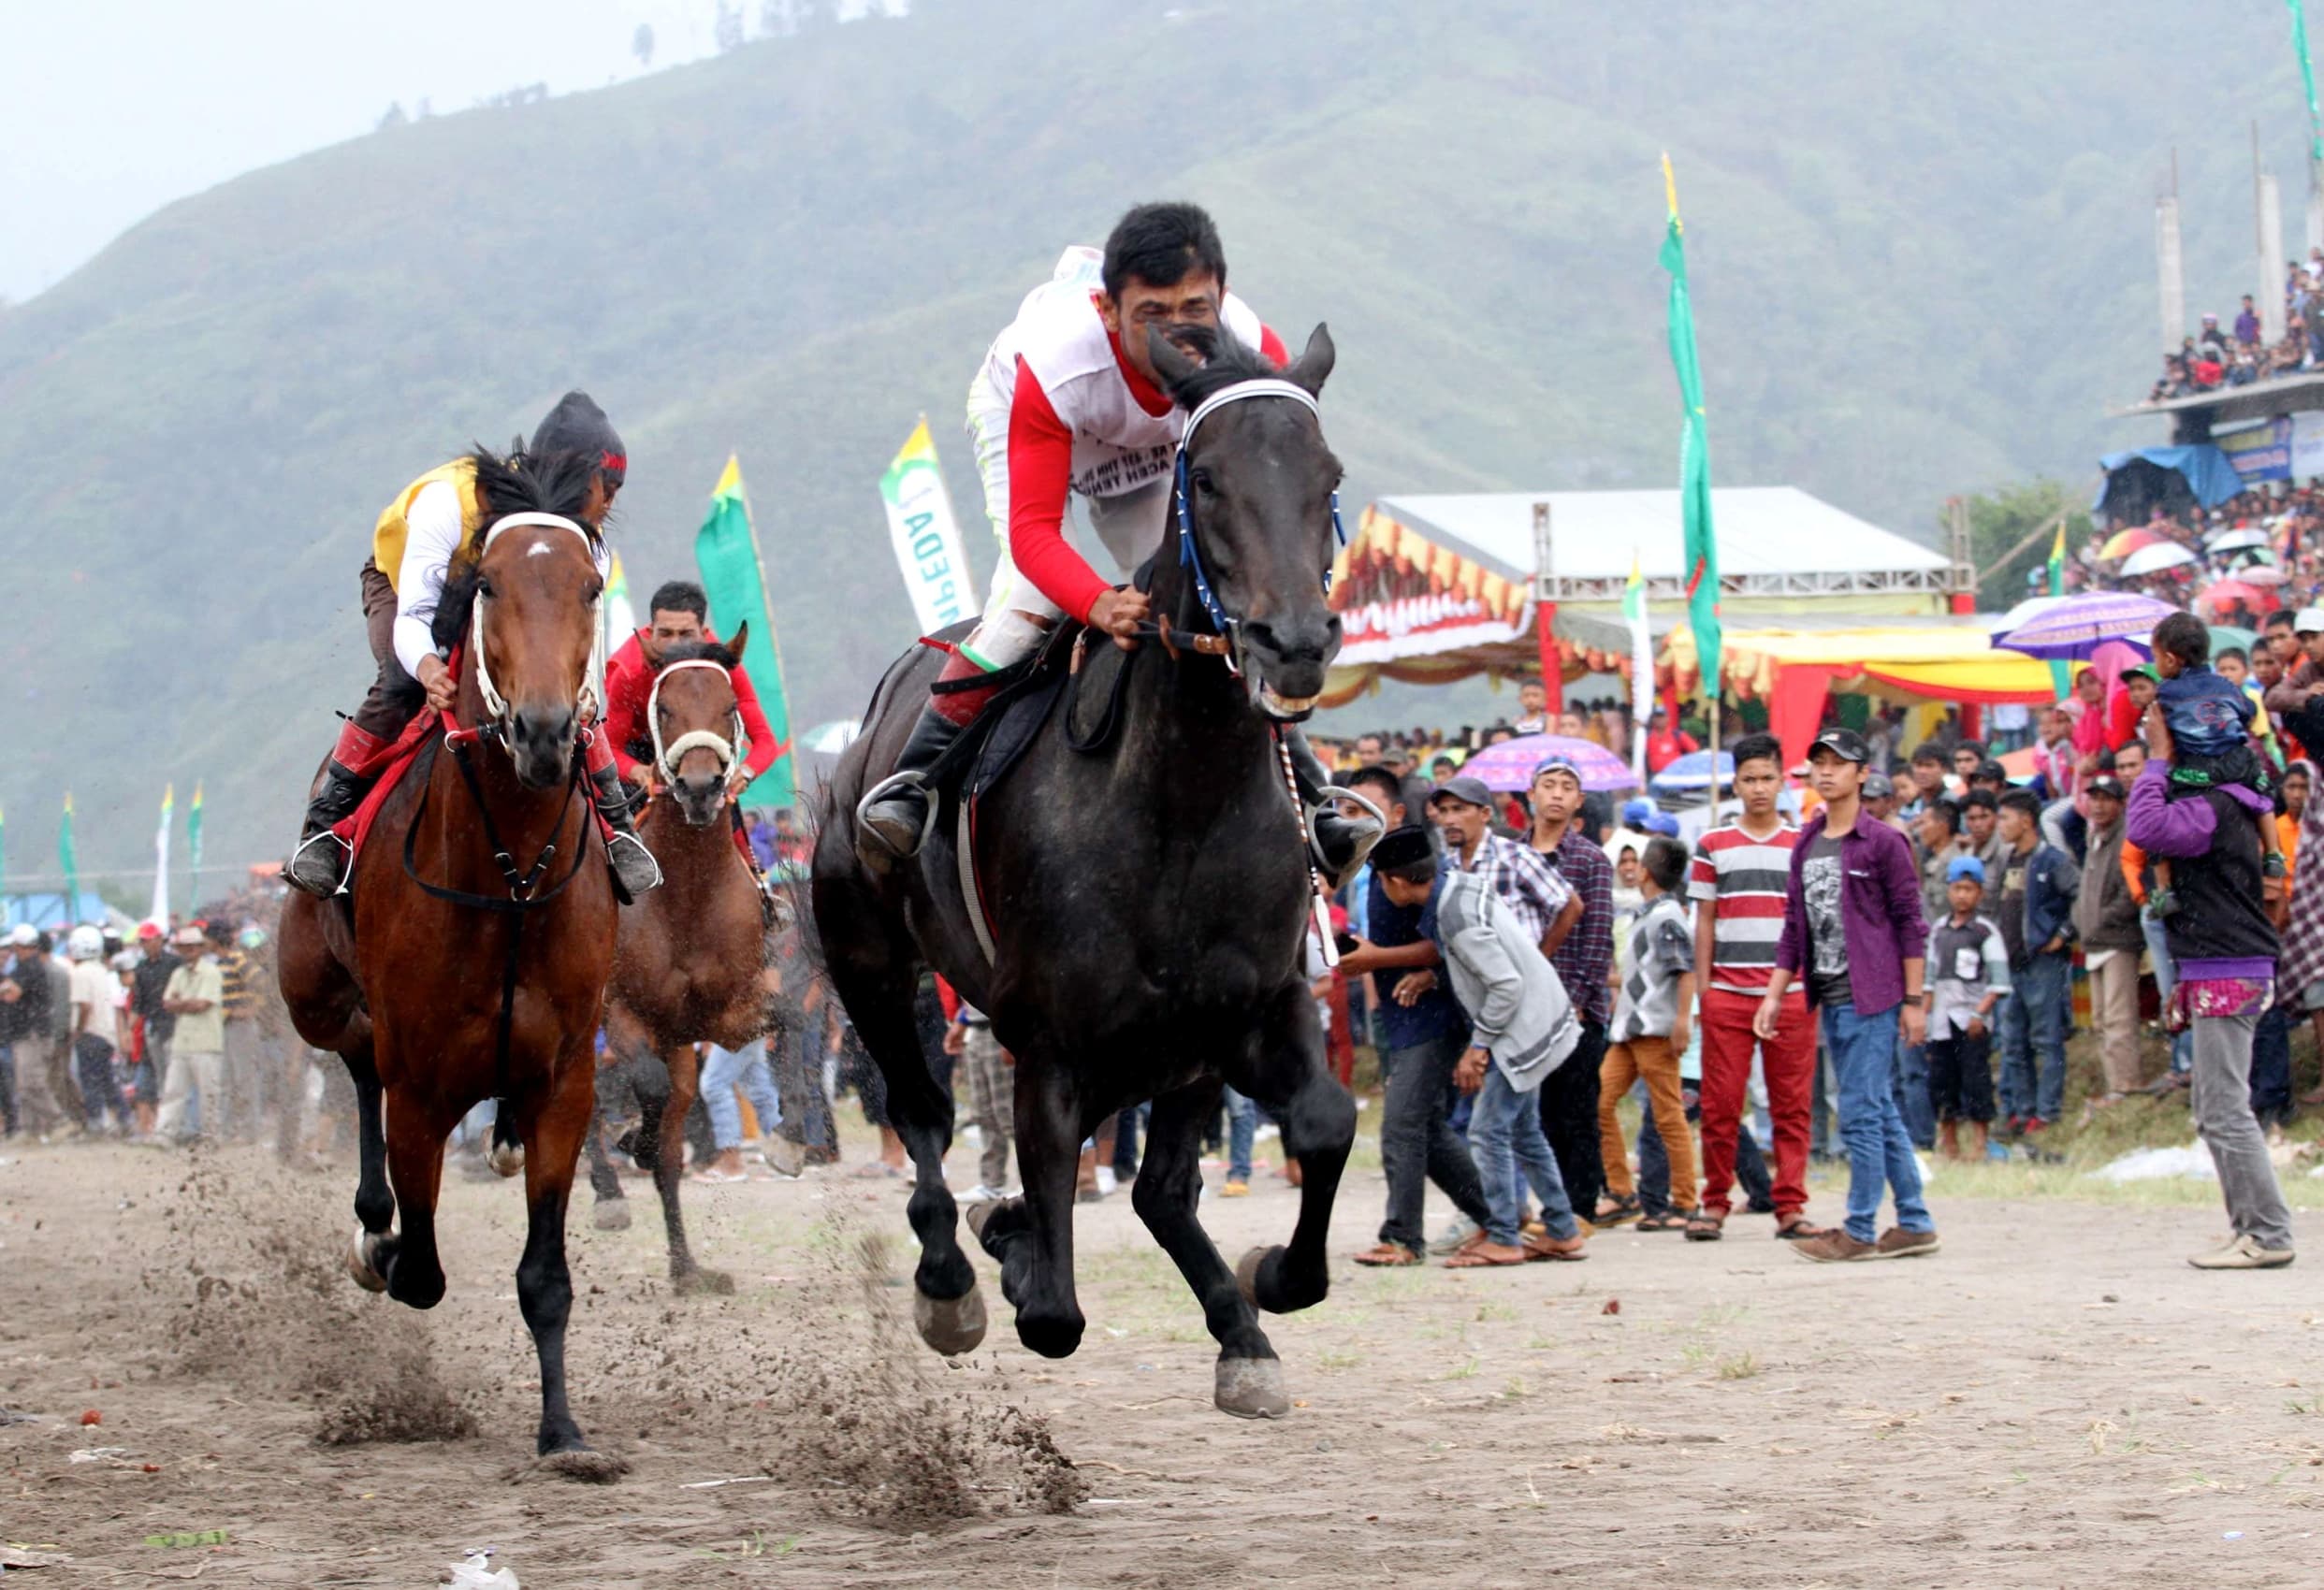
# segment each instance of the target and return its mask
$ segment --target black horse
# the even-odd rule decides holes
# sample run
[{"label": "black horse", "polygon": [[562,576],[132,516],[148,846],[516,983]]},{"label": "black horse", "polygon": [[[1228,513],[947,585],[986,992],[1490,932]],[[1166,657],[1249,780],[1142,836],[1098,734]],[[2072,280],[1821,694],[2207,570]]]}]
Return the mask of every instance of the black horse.
[{"label": "black horse", "polygon": [[[1175,401],[1195,412],[1181,461],[1180,551],[1153,561],[1154,612],[1169,631],[1121,658],[1120,730],[1101,751],[1068,745],[1069,713],[1055,710],[1013,773],[979,805],[976,826],[995,954],[987,961],[964,901],[953,832],[941,821],[916,859],[883,876],[860,863],[850,817],[859,799],[891,769],[943,658],[918,646],[889,672],[835,774],[813,863],[813,904],[833,984],[888,1082],[890,1113],[917,1166],[908,1214],[922,1249],[915,1278],[920,1331],[939,1352],[965,1352],[981,1341],[985,1316],[942,1174],[953,1106],[932,1078],[911,1019],[913,985],[923,959],[991,1018],[996,1038],[1015,1055],[1015,1119],[1024,1196],[980,1207],[970,1222],[1000,1270],[1024,1344],[1052,1358],[1073,1353],[1085,1329],[1072,1273],[1072,1219],[1079,1145],[1111,1112],[1151,1098],[1155,1107],[1133,1207],[1195,1290],[1221,1349],[1214,1395],[1222,1410],[1256,1418],[1288,1411],[1281,1366],[1254,1310],[1296,1311],[1328,1294],[1327,1227],[1357,1119],[1351,1099],[1325,1069],[1323,1036],[1301,961],[1315,887],[1272,719],[1303,718],[1339,646],[1340,623],[1324,600],[1340,466],[1325,443],[1313,399],[1333,367],[1334,347],[1321,325],[1282,375],[1224,337],[1199,365],[1157,333],[1149,344]],[[1292,1243],[1253,1251],[1231,1272],[1198,1221],[1200,1143],[1225,1082],[1267,1106],[1305,1174]]]}]

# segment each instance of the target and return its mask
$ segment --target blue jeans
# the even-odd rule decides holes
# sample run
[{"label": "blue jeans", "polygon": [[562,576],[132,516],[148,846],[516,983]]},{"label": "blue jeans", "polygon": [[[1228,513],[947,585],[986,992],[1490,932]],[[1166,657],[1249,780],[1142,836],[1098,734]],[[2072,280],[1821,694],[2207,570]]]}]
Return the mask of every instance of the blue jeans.
[{"label": "blue jeans", "polygon": [[1228,1159],[1227,1180],[1248,1183],[1252,1175],[1252,1155],[1256,1121],[1256,1106],[1229,1086],[1223,1093],[1227,1118]]},{"label": "blue jeans", "polygon": [[[2146,944],[2162,1007],[2168,1011],[2175,989],[2176,977],[2175,965],[2168,947],[2165,923],[2142,917],[2141,920],[2142,932]],[[2184,1076],[2191,1070],[2193,1060],[2193,1034],[2191,1026],[2171,1039],[2171,1070]]]},{"label": "blue jeans", "polygon": [[1822,1012],[1823,1034],[1833,1061],[1837,1087],[1840,1134],[1847,1149],[1850,1170],[1846,1227],[1849,1236],[1866,1244],[1877,1239],[1876,1221],[1885,1189],[1893,1189],[1899,1225],[1911,1232],[1935,1230],[1923,1198],[1920,1174],[1895,1095],[1893,1072],[1899,1030],[1899,1006],[1861,1018],[1852,1004],[1825,1005]]},{"label": "blue jeans", "polygon": [[1896,1053],[1893,1085],[1900,1112],[1912,1142],[1923,1149],[1935,1147],[1936,1124],[1929,1086],[1929,1062],[1925,1047],[1899,1044]]},{"label": "blue jeans", "polygon": [[2249,1081],[2251,1109],[2262,1125],[2289,1113],[2293,1102],[2289,1049],[2291,1017],[2280,1004],[2260,1016],[2254,1030]]},{"label": "blue jeans", "polygon": [[2064,1033],[2070,963],[2066,954],[2036,952],[2025,969],[2012,969],[2012,989],[1997,1014],[2002,1058],[1999,1092],[2002,1114],[2012,1119],[2037,1118],[2055,1122],[2062,1114],[2065,1073]]},{"label": "blue jeans", "polygon": [[1536,1093],[1515,1091],[1497,1064],[1487,1064],[1484,1084],[1474,1099],[1470,1126],[1470,1147],[1491,1216],[1486,1226],[1489,1241],[1503,1246],[1518,1246],[1524,1199],[1516,1176],[1520,1168],[1542,1206],[1544,1221],[1551,1236],[1561,1240],[1577,1235],[1578,1229],[1558,1165],[1542,1126]]},{"label": "blue jeans", "polygon": [[760,1037],[736,1052],[711,1044],[701,1076],[701,1092],[711,1125],[715,1145],[719,1151],[739,1149],[742,1143],[741,1112],[734,1094],[737,1085],[748,1094],[763,1132],[771,1132],[780,1119],[778,1102],[766,1058],[765,1040]]}]

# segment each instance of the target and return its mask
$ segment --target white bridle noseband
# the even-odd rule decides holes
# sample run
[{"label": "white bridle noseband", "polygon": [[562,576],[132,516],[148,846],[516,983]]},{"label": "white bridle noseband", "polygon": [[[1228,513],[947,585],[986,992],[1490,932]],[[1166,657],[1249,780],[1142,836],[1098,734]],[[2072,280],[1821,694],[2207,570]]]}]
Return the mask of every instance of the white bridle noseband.
[{"label": "white bridle noseband", "polygon": [[[591,602],[592,646],[576,694],[576,722],[585,725],[594,722],[602,714],[601,680],[604,662],[605,640],[602,611],[603,592]],[[488,720],[504,725],[509,708],[490,676],[486,643],[487,595],[479,590],[472,600],[471,643],[474,653],[474,669]],[[578,522],[558,514],[537,512],[520,512],[497,519],[485,533],[479,550],[479,560],[505,530],[527,528],[560,528],[581,538],[594,566],[602,541]]]},{"label": "white bridle noseband", "polygon": [[732,685],[731,670],[710,658],[690,658],[665,665],[656,675],[646,707],[646,717],[654,751],[654,766],[670,784],[677,783],[677,763],[692,749],[706,748],[719,758],[721,781],[747,758],[750,744],[738,703],[733,715],[731,735],[723,737],[708,730],[691,730],[665,746],[659,719],[659,694],[668,675],[689,668],[716,671]]}]

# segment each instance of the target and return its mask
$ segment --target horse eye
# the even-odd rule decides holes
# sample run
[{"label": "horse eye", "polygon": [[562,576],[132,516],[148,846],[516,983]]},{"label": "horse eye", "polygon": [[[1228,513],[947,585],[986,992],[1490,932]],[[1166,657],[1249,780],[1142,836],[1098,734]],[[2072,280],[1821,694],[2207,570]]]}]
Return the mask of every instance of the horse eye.
[{"label": "horse eye", "polygon": [[488,599],[494,597],[495,593],[488,578],[480,576],[477,585],[477,591],[479,595]]},{"label": "horse eye", "polygon": [[603,597],[604,587],[602,580],[600,582],[594,582],[585,596],[585,601],[593,604]]},{"label": "horse eye", "polygon": [[1214,497],[1216,493],[1214,482],[1206,470],[1197,470],[1192,472],[1191,479],[1197,493],[1203,497]]}]

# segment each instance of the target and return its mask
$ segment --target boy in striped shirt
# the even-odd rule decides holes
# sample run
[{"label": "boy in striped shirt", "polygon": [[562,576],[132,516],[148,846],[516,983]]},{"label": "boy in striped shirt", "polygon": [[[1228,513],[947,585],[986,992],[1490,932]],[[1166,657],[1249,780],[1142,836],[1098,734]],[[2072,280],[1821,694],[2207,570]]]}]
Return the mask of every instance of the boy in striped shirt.
[{"label": "boy in striped shirt", "polygon": [[[1742,812],[1702,835],[1691,870],[1687,894],[1695,903],[1695,983],[1700,991],[1702,1058],[1700,1106],[1704,1179],[1701,1206],[1685,1229],[1690,1240],[1716,1240],[1729,1210],[1736,1143],[1755,1044],[1751,1021],[1774,972],[1783,926],[1791,855],[1800,831],[1776,810],[1783,780],[1780,745],[1774,736],[1755,733],[1736,743],[1734,783]],[[1795,1241],[1823,1234],[1806,1218],[1806,1175],[1815,1048],[1814,1028],[1802,994],[1787,994],[1776,1039],[1763,1047],[1765,1077],[1775,1137],[1773,1195],[1779,1236]]]}]

